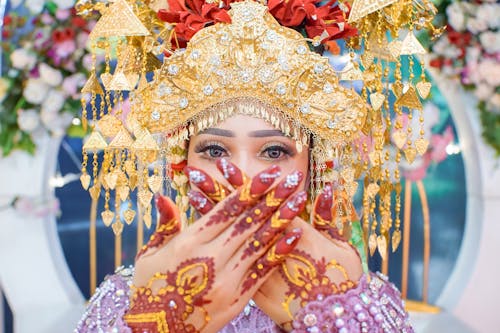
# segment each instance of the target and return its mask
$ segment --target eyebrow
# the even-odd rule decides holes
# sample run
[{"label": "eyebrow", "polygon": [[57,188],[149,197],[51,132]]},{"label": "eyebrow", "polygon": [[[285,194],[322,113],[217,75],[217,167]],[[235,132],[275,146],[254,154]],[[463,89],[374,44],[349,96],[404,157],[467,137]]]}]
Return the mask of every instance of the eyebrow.
[{"label": "eyebrow", "polygon": [[208,128],[198,133],[201,134],[207,134],[220,136],[229,137],[234,137],[236,136],[234,132],[229,130],[226,130],[218,128]]},{"label": "eyebrow", "polygon": [[283,136],[285,136],[283,132],[279,130],[256,130],[258,131],[253,131],[248,134],[249,137],[261,138],[264,137]]}]

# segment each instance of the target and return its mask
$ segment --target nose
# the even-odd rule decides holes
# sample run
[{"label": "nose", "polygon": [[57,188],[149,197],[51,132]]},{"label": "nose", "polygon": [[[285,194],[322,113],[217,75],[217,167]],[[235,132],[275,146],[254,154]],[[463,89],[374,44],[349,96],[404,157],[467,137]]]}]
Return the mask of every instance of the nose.
[{"label": "nose", "polygon": [[245,175],[251,178],[259,172],[258,168],[254,164],[248,150],[240,149],[237,154],[234,154],[231,158],[231,162],[237,166]]}]

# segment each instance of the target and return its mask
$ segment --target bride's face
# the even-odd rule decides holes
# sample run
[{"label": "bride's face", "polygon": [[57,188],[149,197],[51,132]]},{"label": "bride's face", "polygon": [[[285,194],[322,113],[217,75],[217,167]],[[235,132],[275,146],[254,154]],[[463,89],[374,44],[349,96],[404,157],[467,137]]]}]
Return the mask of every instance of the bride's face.
[{"label": "bride's face", "polygon": [[202,169],[222,184],[227,184],[218,170],[215,163],[217,159],[224,157],[240,168],[247,176],[251,177],[271,165],[281,166],[282,177],[296,170],[302,171],[304,175],[307,175],[309,157],[307,146],[299,153],[294,140],[287,137],[279,130],[274,128],[263,120],[243,115],[235,115],[216,126],[207,129],[190,138],[187,163],[192,166]]}]

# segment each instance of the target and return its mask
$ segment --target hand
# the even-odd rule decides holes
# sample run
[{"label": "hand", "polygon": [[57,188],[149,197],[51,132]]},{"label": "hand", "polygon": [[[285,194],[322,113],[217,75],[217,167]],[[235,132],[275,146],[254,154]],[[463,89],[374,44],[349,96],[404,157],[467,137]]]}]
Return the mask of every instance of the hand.
[{"label": "hand", "polygon": [[[180,234],[178,214],[172,202],[163,198],[157,200],[161,214],[160,223],[156,232],[137,258],[133,292],[130,309],[124,319],[134,332],[167,324],[169,331],[191,331],[216,332],[240,312],[265,279],[282,261],[284,255],[292,250],[301,236],[301,229],[292,230],[277,240],[278,237],[257,244],[253,235],[264,225],[270,224],[273,216],[281,217],[280,222],[286,226],[295,215],[297,195],[291,196],[296,189],[296,185],[282,181],[275,188],[271,187],[279,174],[279,167],[271,167],[259,174],[214,206],[211,210]],[[191,182],[207,189],[214,184],[203,171],[191,168],[186,170]]]},{"label": "hand", "polygon": [[[335,293],[343,292],[355,286],[355,282],[361,277],[362,271],[359,257],[355,249],[344,240],[350,238],[350,221],[356,218],[354,208],[349,206],[350,202],[340,191],[333,192],[331,186],[327,185],[315,201],[312,216],[312,225],[296,217],[288,228],[299,227],[303,228],[303,236],[301,241],[293,251],[288,255],[280,270],[273,273],[263,284],[254,297],[259,307],[263,310],[276,322],[284,326],[292,320],[294,313],[309,301]],[[232,182],[236,174],[240,178],[241,171],[228,161],[221,159],[218,165],[224,176],[233,187],[239,186]],[[204,206],[200,213],[210,212],[212,201],[208,206]],[[337,223],[333,222],[333,216],[337,217]],[[282,306],[283,300],[286,306]]]}]

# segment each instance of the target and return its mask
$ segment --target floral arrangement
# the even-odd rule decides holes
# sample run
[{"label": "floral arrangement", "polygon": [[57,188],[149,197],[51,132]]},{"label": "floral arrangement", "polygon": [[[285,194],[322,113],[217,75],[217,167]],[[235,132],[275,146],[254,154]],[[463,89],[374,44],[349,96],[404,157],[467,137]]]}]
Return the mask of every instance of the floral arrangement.
[{"label": "floral arrangement", "polygon": [[5,156],[16,149],[34,152],[36,139],[45,132],[55,136],[62,136],[70,129],[70,134],[83,135],[83,131],[75,116],[81,111],[80,88],[85,84],[87,75],[91,67],[92,59],[86,48],[89,33],[96,20],[85,20],[78,16],[72,8],[73,3],[34,1],[26,1],[24,12],[22,6],[3,18],[3,43],[2,75],[0,83],[0,155]]},{"label": "floral arrangement", "polygon": [[445,32],[432,46],[433,56],[430,65],[440,69],[443,74],[459,79],[462,85],[469,90],[478,98],[481,122],[483,127],[483,137],[495,150],[497,155],[500,155],[500,21],[500,3],[494,0],[458,1],[444,0],[438,4],[447,28]]},{"label": "floral arrangement", "polygon": [[[319,0],[269,0],[267,4],[269,11],[278,21],[282,25],[299,31],[306,37],[310,38],[314,47],[322,46],[334,54],[340,50],[334,39],[349,37],[357,35],[357,30],[346,23],[350,8],[347,3],[340,3],[334,0],[327,1]],[[174,48],[183,48],[194,34],[205,26],[221,22],[231,22],[228,13],[230,4],[236,0],[167,0],[169,9],[159,9],[157,18],[175,26],[173,30],[172,43]]]}]

